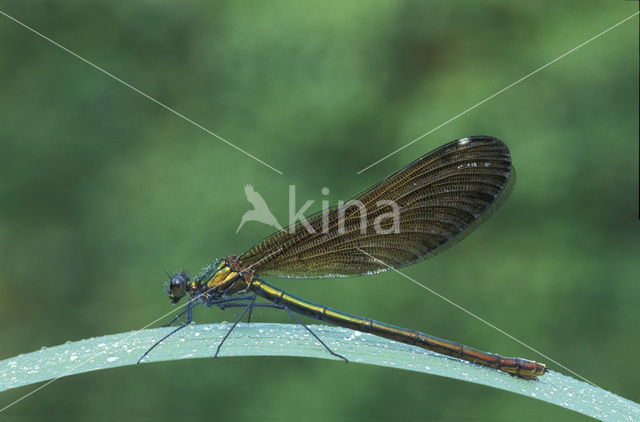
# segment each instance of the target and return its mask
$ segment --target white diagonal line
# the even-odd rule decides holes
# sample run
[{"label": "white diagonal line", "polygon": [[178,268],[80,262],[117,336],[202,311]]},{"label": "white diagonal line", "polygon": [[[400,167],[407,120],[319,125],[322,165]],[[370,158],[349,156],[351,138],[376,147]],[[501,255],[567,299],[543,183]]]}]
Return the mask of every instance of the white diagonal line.
[{"label": "white diagonal line", "polygon": [[635,13],[596,35],[586,41],[566,52],[560,56],[521,78],[495,93],[446,121],[401,147],[385,156],[359,171],[355,174],[360,174],[388,158],[446,125],[502,93],[535,74],[568,55],[592,41],[620,25],[639,14],[640,12]]},{"label": "white diagonal line", "polygon": [[[49,385],[80,367],[91,361],[97,357],[105,353],[108,350],[105,349],[93,355],[89,358],[79,363],[75,366],[65,371],[61,374],[17,399],[11,403],[1,408],[0,409],[0,413]],[[189,303],[198,299],[213,289],[215,286],[198,295],[181,305],[151,322],[122,339],[118,342],[123,342],[132,337],[166,317],[178,311],[189,304]]]},{"label": "white diagonal line", "polygon": [[388,264],[383,261],[359,248],[356,248],[361,252],[377,261],[378,262],[406,278],[426,290],[478,320],[504,335],[545,358],[578,377],[592,385],[599,388],[597,385],[575,372],[534,348],[525,343],[514,336],[506,332],[468,310],[449,299],[438,293]]},{"label": "white diagonal line", "polygon": [[[81,362],[77,365],[69,369],[58,376],[26,394],[9,404],[0,409],[0,413],[19,402],[44,388],[73,371],[89,362],[102,354],[106,353],[106,349],[93,355],[89,358]],[[202,293],[192,298],[190,297],[188,301],[177,307],[171,311],[163,315],[122,339],[118,342],[123,342],[139,333],[157,322],[187,306],[192,302],[197,300],[204,295],[205,295],[215,288],[217,286],[213,286]],[[284,248],[279,248],[279,249],[269,254],[248,268],[249,269],[261,262],[280,252]]]},{"label": "white diagonal line", "polygon": [[237,146],[215,133],[185,116],[147,94],[105,70],[51,39],[13,17],[1,10],[0,13],[21,26],[51,43],[89,65],[103,73],[141,95],[188,122],[209,134],[213,136],[246,155],[276,172],[280,174],[284,174],[281,171],[264,162],[248,152]]}]

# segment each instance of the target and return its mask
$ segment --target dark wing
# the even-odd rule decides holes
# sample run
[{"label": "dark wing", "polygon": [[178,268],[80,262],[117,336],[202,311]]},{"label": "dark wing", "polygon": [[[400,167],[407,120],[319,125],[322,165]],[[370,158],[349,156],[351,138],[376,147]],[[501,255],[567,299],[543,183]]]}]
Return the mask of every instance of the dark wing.
[{"label": "dark wing", "polygon": [[[316,233],[310,233],[301,221],[266,238],[239,257],[243,264],[251,267],[258,274],[299,278],[343,277],[376,273],[407,265],[436,254],[458,242],[474,229],[505,201],[516,179],[508,148],[502,141],[492,137],[476,136],[451,142],[427,154],[368,189],[353,197],[350,201],[360,201],[364,208],[358,205],[329,208],[324,219],[320,212],[306,219]],[[397,221],[392,216],[394,211],[398,214]]]}]

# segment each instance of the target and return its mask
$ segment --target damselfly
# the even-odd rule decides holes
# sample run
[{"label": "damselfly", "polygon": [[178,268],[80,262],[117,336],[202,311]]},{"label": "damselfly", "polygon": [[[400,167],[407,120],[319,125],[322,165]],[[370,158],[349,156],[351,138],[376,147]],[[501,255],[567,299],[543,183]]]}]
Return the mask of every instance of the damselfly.
[{"label": "damselfly", "polygon": [[[485,136],[475,136],[451,142],[425,155],[339,206],[335,206],[281,230],[266,238],[244,253],[216,261],[193,279],[185,271],[171,276],[167,291],[174,304],[187,294],[189,298],[188,306],[173,322],[186,313],[185,322],[155,344],[141,359],[167,337],[191,323],[193,308],[199,304],[221,308],[242,307],[242,312],[219,345],[216,354],[237,323],[256,306],[266,306],[285,310],[300,323],[332,354],[346,360],[326,346],[316,334],[295,315],[300,314],[325,322],[417,346],[474,363],[501,370],[526,379],[535,379],[546,372],[545,364],[519,358],[507,358],[419,332],[344,313],[291,295],[263,280],[261,276],[301,278],[333,278],[375,274],[408,265],[441,252],[459,241],[477,227],[505,201],[516,180],[508,147],[498,139]],[[270,303],[256,303],[257,296],[267,299]]]}]

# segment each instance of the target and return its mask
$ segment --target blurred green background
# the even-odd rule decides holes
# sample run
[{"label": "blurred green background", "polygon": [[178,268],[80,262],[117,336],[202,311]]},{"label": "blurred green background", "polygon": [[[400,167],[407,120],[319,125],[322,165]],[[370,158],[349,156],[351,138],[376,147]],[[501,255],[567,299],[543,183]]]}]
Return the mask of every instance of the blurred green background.
[{"label": "blurred green background", "polygon": [[[4,0],[1,9],[285,173],[277,174],[0,15],[0,359],[73,340],[136,329],[172,309],[164,291],[167,271],[196,271],[216,258],[240,253],[271,232],[269,226],[249,222],[235,235],[242,214],[249,209],[243,185],[252,184],[282,223],[287,219],[288,185],[296,185],[298,202],[345,199],[443,143],[469,135],[484,134],[500,137],[509,145],[518,174],[515,190],[504,206],[471,237],[437,258],[406,268],[406,273],[610,391],[639,402],[639,349],[638,94],[638,17],[633,19],[358,176],[356,172],[637,11],[638,2],[405,1],[309,2],[157,1],[64,2]],[[329,361],[289,358],[224,358],[173,362],[116,369],[61,379],[2,414],[20,420],[40,419],[267,420],[582,420],[581,416],[540,401],[468,383],[390,369]],[[294,294],[346,311],[458,341],[485,350],[546,361],[554,371],[560,368],[393,273],[345,280],[269,280]],[[231,319],[229,312],[198,308],[195,317],[198,323]],[[28,387],[1,394],[0,407],[32,390]],[[285,315],[263,309],[258,320],[290,322]]]}]

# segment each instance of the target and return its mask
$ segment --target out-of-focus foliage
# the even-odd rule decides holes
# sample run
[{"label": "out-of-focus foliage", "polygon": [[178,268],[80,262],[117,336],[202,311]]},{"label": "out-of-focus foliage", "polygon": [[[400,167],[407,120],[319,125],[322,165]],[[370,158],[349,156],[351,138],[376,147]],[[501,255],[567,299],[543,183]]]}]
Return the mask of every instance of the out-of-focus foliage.
[{"label": "out-of-focus foliage", "polygon": [[[480,133],[499,137],[509,144],[519,176],[514,192],[505,205],[473,235],[442,255],[406,269],[408,274],[613,393],[638,401],[638,255],[638,21],[636,17],[360,175],[355,173],[638,10],[637,2],[403,1],[355,2],[64,2],[7,0],[1,9],[285,173],[281,176],[0,15],[0,35],[0,359],[65,341],[139,328],[171,309],[164,292],[165,271],[196,270],[218,257],[241,252],[272,230],[253,221],[234,234],[247,208],[243,186],[253,184],[283,225],[287,221],[289,185],[295,185],[297,208],[307,200],[335,202],[346,198],[449,140]],[[82,421],[94,417],[123,418],[251,420],[298,420],[304,411],[310,420],[487,419],[579,419],[578,415],[537,401],[442,378],[372,367],[290,358],[246,358],[175,362],[89,374],[60,380],[5,413],[39,420],[44,415]],[[546,361],[554,370],[562,369],[392,273],[348,280],[270,280],[291,293],[340,309],[449,338],[482,349]],[[197,310],[198,322],[234,319],[232,311]],[[261,321],[288,321],[286,316],[265,310],[255,315]],[[3,405],[29,391],[20,389],[2,395]]]}]

